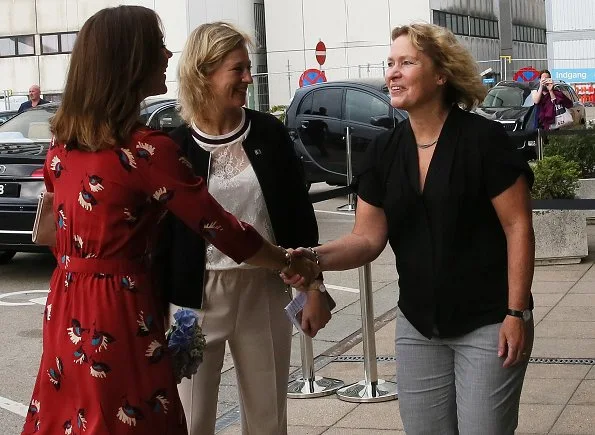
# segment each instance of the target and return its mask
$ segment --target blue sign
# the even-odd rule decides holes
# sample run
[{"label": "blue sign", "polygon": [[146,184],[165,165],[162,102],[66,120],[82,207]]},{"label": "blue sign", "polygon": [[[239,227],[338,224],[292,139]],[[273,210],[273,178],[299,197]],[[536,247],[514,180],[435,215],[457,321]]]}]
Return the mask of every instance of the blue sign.
[{"label": "blue sign", "polygon": [[483,78],[483,80],[482,80],[484,84],[491,84],[495,83],[495,78]]},{"label": "blue sign", "polygon": [[583,68],[579,69],[551,69],[552,77],[555,80],[560,80],[564,81],[568,83],[590,83],[595,82],[595,68]]}]

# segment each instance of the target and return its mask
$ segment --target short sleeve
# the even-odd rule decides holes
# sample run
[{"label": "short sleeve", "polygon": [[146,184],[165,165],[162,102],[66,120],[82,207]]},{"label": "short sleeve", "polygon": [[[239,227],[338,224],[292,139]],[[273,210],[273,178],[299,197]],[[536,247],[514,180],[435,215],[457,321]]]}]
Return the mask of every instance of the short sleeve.
[{"label": "short sleeve", "polygon": [[371,142],[362,159],[362,163],[356,176],[356,188],[358,196],[366,202],[377,207],[382,207],[386,191],[386,185],[379,156],[382,155],[382,150],[386,148],[387,144],[391,139],[393,130],[378,135],[372,142]]},{"label": "short sleeve", "polygon": [[120,157],[127,160],[138,174],[142,190],[156,201],[162,204],[187,225],[239,264],[255,254],[262,245],[263,240],[259,233],[249,224],[239,221],[236,217],[224,210],[220,204],[210,195],[203,179],[194,175],[187,160],[183,157],[177,144],[166,135],[160,132],[152,131],[142,135],[137,135],[130,148],[121,150],[125,155]]},{"label": "short sleeve", "polygon": [[532,170],[520,152],[516,150],[512,142],[501,124],[497,122],[489,122],[489,128],[482,129],[483,133],[480,138],[482,142],[480,145],[482,152],[482,167],[483,181],[486,187],[486,192],[490,198],[496,197],[514,184],[520,175],[524,175],[530,188],[532,187],[534,178]]}]

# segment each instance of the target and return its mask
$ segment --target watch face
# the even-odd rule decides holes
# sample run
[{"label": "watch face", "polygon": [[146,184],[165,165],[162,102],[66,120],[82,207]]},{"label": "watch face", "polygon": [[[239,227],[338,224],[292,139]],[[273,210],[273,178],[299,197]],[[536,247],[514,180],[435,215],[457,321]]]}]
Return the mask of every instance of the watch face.
[{"label": "watch face", "polygon": [[532,316],[532,311],[528,309],[527,309],[522,312],[523,313],[522,317],[525,322],[531,320]]}]

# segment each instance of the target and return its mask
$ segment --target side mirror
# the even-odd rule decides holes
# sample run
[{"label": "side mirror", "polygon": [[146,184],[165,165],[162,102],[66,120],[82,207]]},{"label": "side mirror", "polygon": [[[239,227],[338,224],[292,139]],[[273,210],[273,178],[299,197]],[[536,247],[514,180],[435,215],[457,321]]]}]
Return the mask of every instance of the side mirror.
[{"label": "side mirror", "polygon": [[394,119],[386,115],[382,115],[382,116],[371,117],[370,120],[370,124],[372,125],[381,127],[389,129],[394,127]]}]

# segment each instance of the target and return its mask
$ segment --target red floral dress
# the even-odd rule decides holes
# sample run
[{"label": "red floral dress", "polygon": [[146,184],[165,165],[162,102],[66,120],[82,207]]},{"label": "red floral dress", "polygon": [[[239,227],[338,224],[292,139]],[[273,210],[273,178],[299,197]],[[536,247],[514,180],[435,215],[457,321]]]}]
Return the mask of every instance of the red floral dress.
[{"label": "red floral dress", "polygon": [[58,265],[52,275],[43,324],[43,352],[36,382],[22,434],[109,435],[127,434],[158,435],[187,433],[183,414],[164,337],[164,316],[158,290],[153,285],[148,263],[159,221],[168,209],[199,233],[239,263],[254,254],[263,242],[257,232],[228,213],[209,195],[202,179],[193,176],[187,160],[180,155],[177,145],[162,133],[141,129],[134,134],[128,146],[94,153],[66,149],[62,144],[52,143],[44,166],[47,191],[54,191],[54,210],[57,228],[57,244],[55,250]]}]

